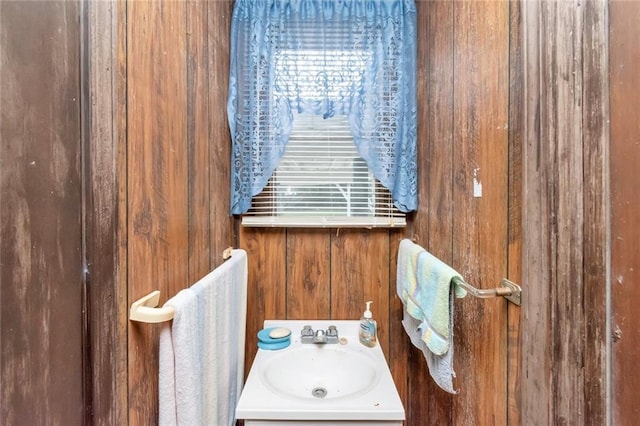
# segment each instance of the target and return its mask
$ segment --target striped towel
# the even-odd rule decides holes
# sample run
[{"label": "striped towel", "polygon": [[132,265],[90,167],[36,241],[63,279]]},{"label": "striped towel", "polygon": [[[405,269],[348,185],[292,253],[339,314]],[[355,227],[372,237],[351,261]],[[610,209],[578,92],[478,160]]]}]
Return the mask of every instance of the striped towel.
[{"label": "striped towel", "polygon": [[236,424],[235,409],[241,393],[244,376],[244,355],[247,288],[247,256],[245,250],[234,250],[230,259],[189,288],[182,290],[165,304],[175,308],[173,323],[165,323],[160,333],[159,404],[159,425],[203,425],[232,426]]}]

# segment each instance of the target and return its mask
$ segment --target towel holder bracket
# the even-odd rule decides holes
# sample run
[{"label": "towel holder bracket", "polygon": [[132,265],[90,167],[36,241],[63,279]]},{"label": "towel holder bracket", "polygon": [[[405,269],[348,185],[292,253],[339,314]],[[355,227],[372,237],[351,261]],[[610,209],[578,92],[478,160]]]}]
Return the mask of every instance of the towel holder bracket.
[{"label": "towel holder bracket", "polygon": [[463,280],[455,277],[452,281],[457,285],[466,290],[468,293],[477,298],[491,298],[501,296],[518,306],[521,306],[521,293],[522,291],[520,286],[505,278],[501,282],[500,287],[488,289],[480,289],[473,286]]},{"label": "towel holder bracket", "polygon": [[160,291],[156,290],[132,303],[130,310],[129,320],[133,321],[149,323],[157,323],[167,321],[172,319],[174,315],[174,310],[172,306],[167,306],[160,308],[155,307],[158,305],[160,295]]},{"label": "towel holder bracket", "polygon": [[519,307],[521,304],[521,295],[522,291],[520,286],[507,279],[502,279],[501,284],[501,288],[508,289],[510,290],[510,293],[504,295],[505,298]]}]

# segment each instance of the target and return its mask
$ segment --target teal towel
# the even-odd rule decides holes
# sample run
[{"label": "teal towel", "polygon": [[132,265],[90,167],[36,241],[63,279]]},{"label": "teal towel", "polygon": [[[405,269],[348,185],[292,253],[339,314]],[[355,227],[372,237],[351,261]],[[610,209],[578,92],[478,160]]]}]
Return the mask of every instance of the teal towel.
[{"label": "teal towel", "polygon": [[431,254],[419,245],[407,239],[403,239],[400,243],[398,255],[397,274],[397,294],[403,302],[406,312],[420,323],[419,328],[424,342],[430,351],[437,355],[445,354],[450,347],[451,321],[452,310],[450,306],[449,292],[453,291],[456,297],[460,298],[466,296],[466,290],[452,283],[454,277],[462,279],[460,274],[448,265]]},{"label": "teal towel", "polygon": [[398,252],[397,275],[397,294],[403,302],[406,311],[413,317],[422,320],[422,314],[420,309],[412,300],[411,295],[416,292],[418,283],[417,276],[417,268],[418,258],[420,254],[425,252],[424,248],[414,243],[408,239],[403,239],[400,243]]},{"label": "teal towel", "polygon": [[452,283],[453,278],[462,278],[458,272],[428,252],[424,251],[418,256],[417,267],[417,285],[411,297],[412,301],[420,308],[420,317],[414,316],[411,311],[407,310],[410,315],[416,319],[422,321],[420,328],[422,333],[422,339],[430,350],[437,355],[445,354],[449,350],[451,314],[450,292],[454,291],[457,298],[466,296],[466,291]]},{"label": "teal towel", "polygon": [[398,254],[397,273],[397,293],[404,305],[404,309],[402,324],[413,345],[422,351],[426,359],[430,374],[436,383],[444,390],[452,394],[458,393],[453,386],[454,371],[453,366],[454,347],[453,342],[453,304],[454,296],[465,297],[466,291],[451,282],[454,277],[461,277],[456,271],[427,252],[420,246],[407,239],[403,239],[400,243]]}]

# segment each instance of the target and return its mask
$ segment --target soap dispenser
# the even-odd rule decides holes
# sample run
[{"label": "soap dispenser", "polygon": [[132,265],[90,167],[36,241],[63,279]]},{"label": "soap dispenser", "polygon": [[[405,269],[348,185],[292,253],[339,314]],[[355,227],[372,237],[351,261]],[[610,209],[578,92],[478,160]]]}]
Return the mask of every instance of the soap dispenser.
[{"label": "soap dispenser", "polygon": [[371,300],[366,303],[366,309],[360,320],[359,341],[365,346],[370,347],[374,347],[377,342],[377,325],[376,321],[372,318],[372,314],[370,310]]}]

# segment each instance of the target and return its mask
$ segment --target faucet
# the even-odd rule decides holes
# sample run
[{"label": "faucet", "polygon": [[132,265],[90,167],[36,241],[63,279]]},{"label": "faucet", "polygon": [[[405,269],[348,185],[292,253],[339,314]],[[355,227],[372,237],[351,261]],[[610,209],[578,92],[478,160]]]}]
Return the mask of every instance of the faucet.
[{"label": "faucet", "polygon": [[314,331],[311,326],[305,325],[301,332],[301,343],[324,344],[334,344],[338,343],[338,332],[336,326],[329,326],[326,331],[321,329]]},{"label": "faucet", "polygon": [[325,331],[321,329],[317,329],[319,330],[316,330],[314,338],[313,337],[312,343],[317,344],[325,344],[329,341],[328,340],[327,336],[325,335]]}]

